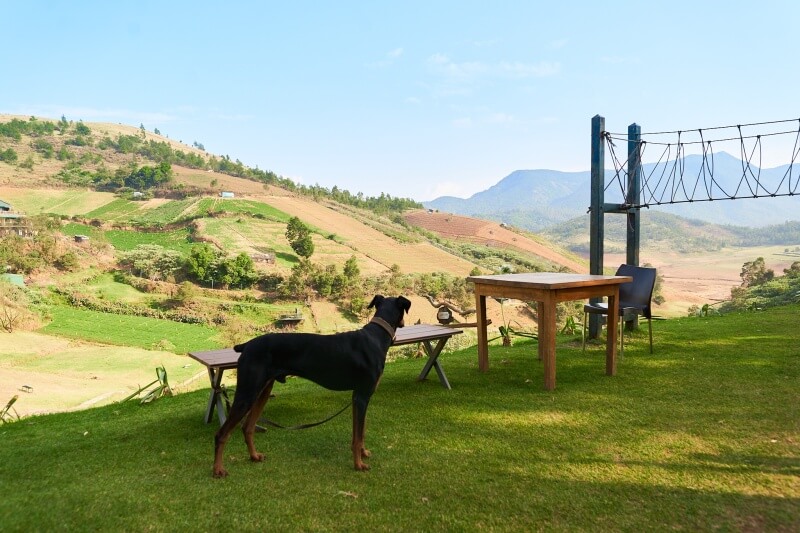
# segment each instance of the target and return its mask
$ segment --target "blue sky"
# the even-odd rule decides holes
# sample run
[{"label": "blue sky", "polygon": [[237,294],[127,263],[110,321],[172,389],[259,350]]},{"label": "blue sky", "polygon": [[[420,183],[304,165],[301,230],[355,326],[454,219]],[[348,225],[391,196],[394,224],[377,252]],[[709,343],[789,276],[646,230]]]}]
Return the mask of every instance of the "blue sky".
[{"label": "blue sky", "polygon": [[[609,131],[624,132],[635,121],[645,131],[684,130],[800,117],[800,71],[797,67],[800,2],[787,1],[551,2],[519,1],[290,1],[26,1],[1,0],[3,36],[0,113],[143,125],[186,143],[201,142],[207,150],[309,184],[341,188],[374,196],[382,192],[423,201],[443,195],[466,197],[488,187],[516,169],[588,170],[590,159],[590,120],[596,113],[604,116]],[[767,149],[771,164],[788,163],[787,150]]]}]

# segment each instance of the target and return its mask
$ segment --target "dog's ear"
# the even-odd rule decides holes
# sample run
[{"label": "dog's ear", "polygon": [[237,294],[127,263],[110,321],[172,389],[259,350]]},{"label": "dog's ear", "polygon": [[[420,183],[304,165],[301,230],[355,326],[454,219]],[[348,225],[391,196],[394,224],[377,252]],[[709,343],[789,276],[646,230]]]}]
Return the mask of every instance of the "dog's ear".
[{"label": "dog's ear", "polygon": [[368,310],[370,308],[376,307],[385,299],[384,296],[380,295],[376,295],[372,300],[368,306]]},{"label": "dog's ear", "polygon": [[405,310],[406,313],[408,313],[410,309],[411,305],[411,301],[400,295],[397,299],[397,303],[400,308]]}]

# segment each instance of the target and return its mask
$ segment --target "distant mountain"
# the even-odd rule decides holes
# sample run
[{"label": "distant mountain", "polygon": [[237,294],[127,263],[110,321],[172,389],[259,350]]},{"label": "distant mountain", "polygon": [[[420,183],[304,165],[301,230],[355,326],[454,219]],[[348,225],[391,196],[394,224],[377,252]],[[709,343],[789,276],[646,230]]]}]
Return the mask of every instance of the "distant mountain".
[{"label": "distant mountain", "polygon": [[[686,218],[726,225],[761,227],[800,219],[800,195],[769,198],[741,198],[756,193],[743,179],[743,163],[725,152],[714,154],[713,169],[705,165],[701,155],[689,155],[683,160],[682,179],[675,182],[675,186],[666,190],[665,165],[646,164],[643,168],[644,201],[678,202],[693,198],[719,198],[715,201],[677,203],[650,208]],[[449,196],[422,203],[428,208],[469,216],[487,218],[535,231],[587,214],[590,201],[590,171],[564,172],[550,170],[516,170],[493,186],[466,199]],[[754,183],[756,176],[772,190],[782,182],[780,192],[787,193],[792,185],[798,194],[797,181],[800,177],[800,166],[793,170],[786,165],[770,169],[753,169],[749,182]],[[609,203],[621,202],[621,190],[612,183],[607,189],[605,201]],[[606,184],[613,180],[613,171],[606,170]],[[734,200],[720,199],[734,195],[740,199]],[[713,180],[708,177],[713,173]]]}]

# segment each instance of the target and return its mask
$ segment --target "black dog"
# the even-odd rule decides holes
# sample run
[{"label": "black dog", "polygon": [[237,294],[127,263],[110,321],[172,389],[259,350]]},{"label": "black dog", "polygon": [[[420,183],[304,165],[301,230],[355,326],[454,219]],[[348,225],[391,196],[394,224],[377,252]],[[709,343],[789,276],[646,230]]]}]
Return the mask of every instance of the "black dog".
[{"label": "black dog", "polygon": [[411,302],[402,296],[386,298],[377,294],[368,307],[377,309],[370,323],[359,330],[329,335],[298,333],[284,333],[266,334],[234,347],[241,355],[238,361],[237,384],[234,398],[227,420],[216,433],[213,477],[225,477],[227,473],[223,466],[224,447],[233,429],[247,415],[242,429],[251,461],[261,462],[265,457],[255,449],[253,438],[257,422],[270,395],[275,379],[283,383],[288,375],[303,377],[331,390],[352,390],[353,425],[352,450],[355,470],[366,470],[370,468],[361,459],[370,455],[364,447],[365,419],[368,403],[377,386],[384,369],[387,352],[393,341],[396,328],[404,327],[404,315],[410,308]]}]

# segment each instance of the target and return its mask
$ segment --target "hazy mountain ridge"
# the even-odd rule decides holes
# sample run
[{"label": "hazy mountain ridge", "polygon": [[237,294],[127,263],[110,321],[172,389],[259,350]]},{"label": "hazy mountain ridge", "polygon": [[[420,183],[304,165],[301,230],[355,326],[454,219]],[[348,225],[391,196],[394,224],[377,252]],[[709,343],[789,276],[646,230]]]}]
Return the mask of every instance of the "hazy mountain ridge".
[{"label": "hazy mountain ridge", "polygon": [[[646,164],[643,168],[643,201],[649,201],[653,193],[658,201],[678,200],[707,198],[709,193],[717,198],[735,195],[737,200],[698,201],[655,206],[649,209],[716,224],[750,227],[763,227],[800,219],[800,195],[753,199],[742,197],[754,195],[752,188],[742,181],[743,162],[723,152],[714,155],[712,168],[698,154],[685,157],[682,174],[684,179],[676,181],[676,193],[667,195],[657,188],[665,166]],[[422,203],[428,208],[470,216],[482,217],[515,225],[533,231],[540,231],[548,227],[586,214],[590,203],[590,171],[567,172],[540,169],[536,170],[516,170],[491,187],[464,199],[449,196]],[[757,175],[771,189],[782,183],[780,193],[784,194],[790,191],[789,186],[796,186],[800,169],[790,169],[789,164],[769,169],[752,168],[751,183]],[[613,183],[607,187],[605,202],[610,203],[621,202],[620,188]],[[612,170],[606,170],[606,183],[610,182],[615,174]],[[708,179],[709,167],[713,173],[714,180]],[[767,194],[761,189],[760,195]]]}]

